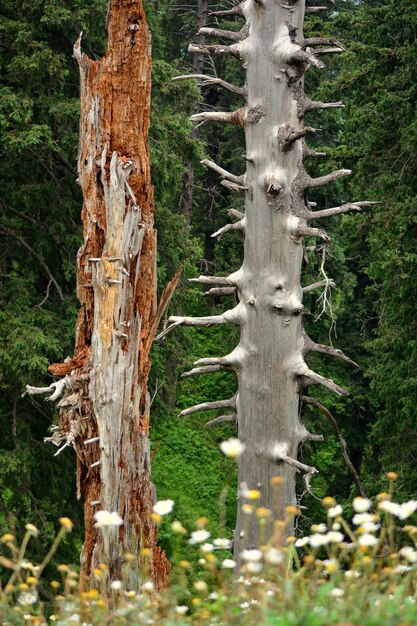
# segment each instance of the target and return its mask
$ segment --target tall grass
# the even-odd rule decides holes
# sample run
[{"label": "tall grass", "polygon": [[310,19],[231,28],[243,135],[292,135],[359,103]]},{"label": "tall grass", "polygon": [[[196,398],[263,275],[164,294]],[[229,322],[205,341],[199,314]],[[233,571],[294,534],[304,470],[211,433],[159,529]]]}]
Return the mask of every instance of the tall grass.
[{"label": "tall grass", "polygon": [[[260,527],[272,525],[273,533],[267,544],[241,551],[238,564],[231,558],[231,538],[211,536],[209,519],[199,517],[193,529],[186,529],[175,517],[175,504],[171,501],[158,502],[155,508],[155,520],[161,525],[169,526],[177,545],[169,588],[157,592],[152,582],[139,572],[142,581],[141,590],[126,588],[128,568],[137,568],[137,555],[126,554],[122,580],[111,580],[105,561],[93,572],[89,590],[80,592],[77,569],[64,564],[58,566],[54,580],[47,582],[44,573],[60,542],[72,526],[70,519],[62,518],[56,539],[42,562],[35,565],[27,557],[31,541],[39,531],[29,523],[20,546],[9,532],[1,538],[4,553],[0,556],[3,584],[0,597],[1,625],[44,624],[71,625],[141,625],[150,624],[167,626],[191,624],[305,626],[348,625],[377,626],[386,625],[405,626],[417,623],[416,583],[417,557],[417,527],[410,523],[417,509],[417,500],[399,504],[394,501],[395,473],[388,473],[388,491],[378,495],[373,502],[364,498],[355,498],[352,503],[354,514],[352,519],[347,519],[341,506],[331,497],[323,499],[323,521],[312,526],[310,534],[303,537],[288,536],[299,513],[298,507],[288,507],[285,520],[272,520],[272,512],[258,505],[258,493],[253,490],[245,494],[244,512],[248,519],[256,519]],[[108,532],[121,522],[115,514],[102,514],[96,523],[102,532]],[[192,563],[182,559],[182,551],[190,546],[196,553]],[[280,481],[277,477],[274,483],[278,489]]]}]

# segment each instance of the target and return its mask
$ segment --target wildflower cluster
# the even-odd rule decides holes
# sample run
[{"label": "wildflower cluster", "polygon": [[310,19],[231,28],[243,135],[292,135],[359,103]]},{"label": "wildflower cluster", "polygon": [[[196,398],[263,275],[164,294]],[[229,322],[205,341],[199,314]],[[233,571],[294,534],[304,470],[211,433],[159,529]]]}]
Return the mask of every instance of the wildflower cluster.
[{"label": "wildflower cluster", "polygon": [[[1,566],[11,572],[9,578],[0,590],[0,623],[10,625],[26,624],[68,626],[79,623],[85,626],[147,624],[172,626],[190,624],[198,626],[237,624],[265,626],[274,622],[283,626],[310,624],[349,624],[417,623],[416,585],[417,563],[417,527],[409,522],[417,509],[417,500],[398,504],[393,499],[394,476],[390,474],[390,493],[380,493],[373,502],[365,497],[353,498],[353,515],[348,519],[342,506],[331,497],[323,498],[325,521],[312,525],[308,535],[293,536],[294,521],[301,512],[296,506],[287,507],[285,520],[273,520],[272,512],[262,506],[260,492],[241,485],[243,515],[257,521],[261,529],[267,522],[274,529],[268,541],[255,548],[243,545],[238,554],[233,553],[232,537],[215,535],[206,516],[197,518],[194,528],[187,529],[179,520],[169,518],[175,509],[173,500],[158,501],[154,507],[155,521],[170,528],[179,545],[195,552],[196,565],[175,555],[171,587],[158,591],[147,572],[139,567],[150,550],[146,547],[137,555],[126,553],[120,578],[112,577],[104,560],[92,571],[89,588],[80,589],[77,569],[64,564],[58,565],[55,578],[48,585],[40,578],[64,535],[72,530],[72,520],[61,518],[57,536],[45,559],[38,566],[28,561],[25,555],[30,540],[38,535],[39,530],[29,523],[20,547],[10,532],[0,538],[6,553],[0,559]],[[95,514],[96,527],[105,535],[125,523],[117,512],[100,511]],[[277,476],[271,480],[276,488],[280,488],[282,480]]]}]

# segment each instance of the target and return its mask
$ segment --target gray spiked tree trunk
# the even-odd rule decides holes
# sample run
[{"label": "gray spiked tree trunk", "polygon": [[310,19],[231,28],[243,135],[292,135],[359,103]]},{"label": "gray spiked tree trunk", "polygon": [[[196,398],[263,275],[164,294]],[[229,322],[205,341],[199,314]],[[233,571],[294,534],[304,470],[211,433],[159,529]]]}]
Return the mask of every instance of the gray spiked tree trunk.
[{"label": "gray spiked tree trunk", "polygon": [[[217,422],[237,420],[238,436],[247,448],[238,460],[239,484],[261,491],[260,504],[273,512],[264,539],[272,533],[272,517],[284,517],[286,506],[296,504],[295,480],[297,471],[302,473],[307,484],[317,470],[297,461],[299,445],[311,436],[299,420],[303,386],[313,383],[322,384],[341,395],[347,393],[331,380],[314,373],[306,364],[305,355],[312,350],[323,352],[349,360],[337,349],[316,344],[303,332],[303,292],[327,286],[327,280],[302,288],[303,236],[315,236],[327,242],[328,236],[323,230],[309,227],[307,221],[350,210],[358,210],[369,203],[356,203],[313,212],[308,201],[308,189],[322,185],[349,174],[349,170],[340,170],[314,180],[305,171],[304,159],[318,155],[307,148],[304,138],[311,129],[304,127],[304,115],[308,110],[341,106],[341,102],[331,103],[312,102],[304,93],[303,76],[311,66],[322,67],[321,54],[342,51],[342,46],[337,41],[320,38],[305,39],[303,33],[304,14],[318,12],[325,7],[306,7],[305,0],[246,0],[239,5],[214,15],[236,15],[246,22],[240,31],[223,31],[217,28],[203,28],[203,35],[232,41],[231,45],[218,44],[190,45],[191,52],[229,54],[240,60],[246,72],[246,85],[238,88],[223,82],[223,87],[242,94],[246,106],[234,112],[208,112],[192,116],[197,121],[206,121],[238,123],[244,128],[246,144],[246,172],[238,177],[209,161],[205,163],[221,176],[223,185],[244,196],[245,213],[230,212],[240,219],[217,232],[240,228],[245,231],[244,259],[240,269],[228,277],[199,277],[196,282],[212,285],[218,294],[236,292],[239,303],[233,310],[208,318],[170,317],[172,324],[203,325],[233,323],[240,327],[240,343],[231,354],[218,358],[200,359],[189,375],[226,369],[235,371],[238,379],[238,395],[232,400],[208,403],[183,411],[184,415],[197,410],[231,407],[233,413],[217,418]],[[244,490],[240,488],[235,539],[235,555],[239,556],[242,549],[257,547],[259,540],[259,524],[255,516],[245,520],[241,505],[245,502]],[[285,480],[279,491],[270,484],[275,475]]]}]

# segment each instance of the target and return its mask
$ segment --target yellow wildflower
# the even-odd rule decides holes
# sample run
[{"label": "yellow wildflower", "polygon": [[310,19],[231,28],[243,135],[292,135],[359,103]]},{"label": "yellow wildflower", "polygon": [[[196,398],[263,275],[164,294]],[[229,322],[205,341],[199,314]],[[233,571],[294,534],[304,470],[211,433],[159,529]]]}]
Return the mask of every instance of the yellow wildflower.
[{"label": "yellow wildflower", "polygon": [[74,525],[71,519],[67,517],[62,517],[58,519],[61,525],[66,531],[67,532],[71,532]]},{"label": "yellow wildflower", "polygon": [[265,518],[271,515],[272,513],[273,512],[269,509],[265,507],[259,507],[256,511],[256,516],[259,518]]},{"label": "yellow wildflower", "polygon": [[287,514],[296,516],[300,514],[300,511],[298,507],[294,505],[290,505],[286,507],[286,512]]},{"label": "yellow wildflower", "polygon": [[242,512],[249,515],[252,514],[254,509],[252,505],[248,504],[243,504],[242,507]]},{"label": "yellow wildflower", "polygon": [[62,573],[70,571],[69,570],[68,565],[64,564],[59,564],[57,567],[58,571]]}]

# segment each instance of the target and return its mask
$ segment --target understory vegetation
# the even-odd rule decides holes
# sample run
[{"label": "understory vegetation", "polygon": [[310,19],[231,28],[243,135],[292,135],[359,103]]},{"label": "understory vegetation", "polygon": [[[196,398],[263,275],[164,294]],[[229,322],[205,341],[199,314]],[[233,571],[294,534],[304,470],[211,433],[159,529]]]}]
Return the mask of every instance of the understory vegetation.
[{"label": "understory vegetation", "polygon": [[[353,515],[351,520],[332,496],[322,499],[323,521],[312,525],[307,534],[297,537],[290,533],[300,514],[298,507],[288,506],[285,520],[274,520],[273,512],[257,504],[260,494],[254,490],[246,492],[243,506],[245,517],[256,516],[260,529],[260,538],[266,526],[273,525],[274,531],[268,543],[256,549],[243,549],[237,564],[231,557],[232,539],[215,533],[209,519],[204,516],[198,518],[186,528],[177,518],[174,500],[159,501],[154,508],[154,516],[161,529],[169,526],[175,548],[171,556],[172,570],[168,589],[157,590],[145,571],[138,573],[142,580],[140,593],[125,586],[129,571],[137,567],[135,554],[126,554],[121,580],[113,580],[105,562],[93,571],[95,581],[88,586],[80,584],[77,565],[51,564],[52,555],[60,552],[60,541],[72,532],[73,524],[69,518],[60,518],[60,529],[47,555],[38,565],[30,561],[31,543],[37,539],[40,530],[28,523],[20,547],[10,532],[1,537],[2,548],[1,563],[10,575],[0,595],[0,616],[4,625],[53,624],[68,626],[81,623],[87,625],[252,624],[284,626],[322,626],[328,624],[363,625],[398,624],[407,625],[416,623],[417,526],[410,524],[415,518],[417,501],[413,500],[398,504],[393,496],[397,474],[390,472],[388,491],[379,493],[373,502],[363,497],[353,499]],[[117,530],[122,521],[116,513],[102,511],[96,514],[96,526],[112,540],[117,540]],[[281,488],[282,481],[277,477],[273,480],[276,491]],[[43,576],[47,569],[52,581]]]},{"label": "understory vegetation", "polygon": [[[229,353],[238,341],[234,332],[220,327],[171,333],[152,347],[151,412],[152,476],[160,502],[174,501],[172,512],[157,515],[159,541],[172,565],[169,589],[156,591],[148,580],[138,594],[110,576],[105,562],[95,573],[95,585],[79,588],[79,559],[83,538],[83,503],[76,499],[75,456],[70,445],[61,455],[43,439],[52,433],[58,416],[51,405],[23,393],[26,384],[45,386],[53,381],[46,367],[73,354],[77,305],[75,278],[77,250],[82,242],[80,211],[82,203],[76,168],[79,114],[79,77],[71,48],[82,30],[84,48],[92,60],[103,55],[107,0],[2,0],[0,15],[0,488],[0,615],[2,624],[164,624],[251,624],[285,626],[359,625],[368,626],[417,624],[416,586],[417,546],[416,393],[417,389],[416,266],[417,124],[417,6],[414,0],[335,0],[327,13],[308,16],[305,29],[309,37],[336,36],[347,50],[336,59],[328,58],[318,80],[315,68],[306,75],[306,93],[320,100],[344,100],[345,108],[309,113],[305,122],[318,130],[311,147],[327,152],[327,160],[308,165],[312,177],[340,167],[352,169],[352,176],[314,194],[320,209],[359,198],[380,203],[358,215],[336,216],[324,224],[332,239],[324,248],[307,241],[303,278],[308,285],[324,272],[337,286],[304,297],[306,329],[315,342],[332,343],[360,366],[356,368],[322,357],[311,366],[349,390],[350,396],[335,399],[327,390],[314,391],[319,403],[328,407],[327,414],[308,404],[302,420],[310,432],[324,436],[324,442],[308,442],[300,452],[302,461],[319,469],[308,490],[300,479],[297,509],[289,509],[286,520],[274,520],[274,513],[257,506],[256,492],[247,498],[245,515],[257,517],[259,525],[274,524],[273,539],[233,565],[230,549],[235,524],[237,479],[234,461],[219,452],[219,443],[237,435],[235,425],[204,426],[220,413],[177,416],[186,407],[235,394],[237,382],[229,372],[220,372],[195,382],[181,376],[198,357]],[[225,224],[227,209],[241,209],[239,201],[199,164],[203,158],[213,158],[227,169],[243,158],[244,146],[237,128],[200,126],[193,136],[189,115],[202,109],[235,110],[238,101],[211,84],[199,88],[195,81],[172,82],[175,75],[191,73],[192,59],[186,48],[197,31],[196,0],[185,6],[182,0],[146,1],[153,46],[152,122],[150,137],[158,235],[158,295],[181,265],[184,270],[169,313],[200,315],[221,313],[234,297],[208,296],[188,280],[202,274],[227,275],[240,265],[242,234],[225,232],[216,244],[211,235]],[[240,85],[243,76],[228,57],[207,59],[211,73]],[[194,177],[191,203],[185,207],[184,176],[191,169]],[[136,555],[125,555],[126,568],[135,568]],[[218,10],[230,8],[229,1],[209,2]],[[113,527],[104,525],[100,532],[118,533]],[[294,534],[284,538],[294,523]]]}]

